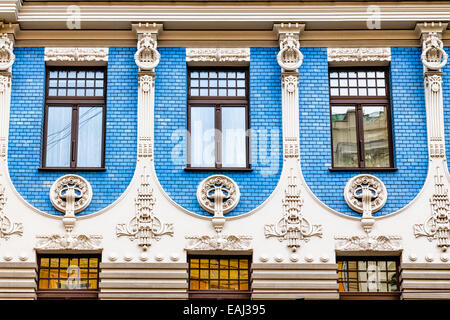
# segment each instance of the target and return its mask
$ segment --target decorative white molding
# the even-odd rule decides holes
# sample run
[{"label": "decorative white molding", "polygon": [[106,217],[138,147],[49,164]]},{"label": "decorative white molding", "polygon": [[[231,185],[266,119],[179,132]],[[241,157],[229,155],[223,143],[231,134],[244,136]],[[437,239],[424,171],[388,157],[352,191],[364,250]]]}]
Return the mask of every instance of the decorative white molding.
[{"label": "decorative white molding", "polygon": [[126,236],[132,241],[137,240],[140,248],[145,251],[151,246],[153,240],[159,240],[164,235],[173,236],[173,224],[162,223],[158,217],[154,213],[155,200],[153,196],[153,191],[150,184],[149,176],[146,172],[146,168],[144,167],[144,172],[141,176],[141,183],[138,189],[138,194],[135,200],[136,214],[127,224],[118,224],[116,228],[116,233],[117,237]]},{"label": "decorative white molding", "polygon": [[109,48],[90,48],[74,47],[68,48],[64,47],[58,48],[50,47],[46,47],[44,54],[44,61],[49,65],[73,64],[77,65],[80,64],[91,65],[95,64],[100,65],[106,65],[108,60]]},{"label": "decorative white molding", "polygon": [[414,224],[414,234],[416,238],[424,236],[430,241],[437,240],[437,245],[444,253],[450,245],[450,203],[448,191],[448,184],[441,173],[438,166],[434,177],[435,183],[435,191],[430,200],[430,204],[432,211],[432,215],[426,220],[424,224]]},{"label": "decorative white molding", "polygon": [[217,233],[213,236],[206,235],[200,236],[188,236],[184,237],[189,241],[186,247],[186,250],[212,250],[231,251],[235,251],[250,250],[252,237],[243,235],[225,235],[221,233]]},{"label": "decorative white molding", "polygon": [[336,64],[363,63],[368,63],[375,62],[378,64],[391,61],[391,48],[327,48],[328,62],[331,64]]},{"label": "decorative white molding", "polygon": [[15,60],[15,56],[13,52],[13,48],[14,44],[10,37],[5,33],[1,33],[0,36],[0,72],[10,72],[13,64]]},{"label": "decorative white molding", "polygon": [[186,48],[186,62],[190,65],[224,65],[231,64],[236,65],[249,64],[250,60],[250,48]]},{"label": "decorative white molding", "polygon": [[370,232],[375,221],[372,215],[372,213],[376,212],[382,208],[385,204],[387,199],[387,191],[383,182],[375,176],[367,174],[363,174],[352,177],[347,183],[344,190],[344,198],[348,206],[353,210],[362,214],[361,224],[366,232]]},{"label": "decorative white molding", "polygon": [[102,249],[101,242],[102,236],[96,235],[76,235],[71,233],[67,233],[63,235],[56,234],[48,236],[37,236],[37,243],[34,249],[43,250],[97,250]]},{"label": "decorative white molding", "polygon": [[148,23],[144,24],[140,23],[136,25],[132,25],[133,29],[138,34],[137,51],[134,57],[137,65],[140,69],[140,71],[153,71],[159,63],[160,59],[160,55],[157,49],[157,37],[158,33],[162,30],[162,24],[158,24],[154,23],[152,24]]},{"label": "decorative white molding", "polygon": [[153,162],[153,135],[154,121],[153,117],[154,113],[154,90],[155,74],[151,70],[150,72],[140,72],[138,76],[139,87],[138,98],[138,162],[145,158]]},{"label": "decorative white molding", "polygon": [[288,248],[290,248],[295,253],[300,246],[301,241],[307,242],[313,236],[322,237],[322,225],[313,225],[303,216],[302,211],[303,200],[296,179],[297,179],[291,168],[291,174],[288,178],[288,185],[285,191],[285,195],[283,201],[283,215],[276,224],[265,225],[265,238],[277,237],[280,242],[286,240]]},{"label": "decorative white molding", "polygon": [[23,231],[23,227],[22,223],[13,223],[6,215],[4,211],[4,208],[6,204],[7,200],[7,198],[5,194],[5,187],[4,187],[0,185],[0,238],[7,240],[9,239],[11,235],[17,235],[22,236]]},{"label": "decorative white molding", "polygon": [[446,64],[448,60],[448,55],[445,51],[442,39],[442,34],[447,28],[448,23],[436,22],[424,22],[416,25],[416,31],[420,32],[422,44],[422,50],[421,59],[423,64],[425,68],[424,71],[426,72],[431,71],[435,71],[439,72]]},{"label": "decorative white molding", "polygon": [[337,242],[335,248],[339,251],[398,251],[402,250],[400,243],[401,237],[397,236],[388,236],[382,235],[374,236],[366,233],[364,236],[339,236],[334,238]]},{"label": "decorative white molding", "polygon": [[281,68],[285,71],[296,71],[301,65],[303,61],[303,55],[300,51],[299,35],[304,29],[305,25],[297,23],[283,23],[279,24],[275,24],[273,30],[277,33],[279,41],[280,49],[279,53],[277,55],[277,61]]}]

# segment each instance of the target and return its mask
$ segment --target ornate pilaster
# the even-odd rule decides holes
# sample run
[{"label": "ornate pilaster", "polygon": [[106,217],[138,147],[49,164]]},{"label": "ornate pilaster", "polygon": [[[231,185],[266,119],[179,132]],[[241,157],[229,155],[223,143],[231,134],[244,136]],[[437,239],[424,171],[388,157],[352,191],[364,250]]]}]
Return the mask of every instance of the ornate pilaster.
[{"label": "ornate pilaster", "polygon": [[142,160],[146,159],[152,162],[153,158],[154,107],[154,90],[155,74],[154,70],[159,63],[160,59],[160,55],[157,49],[157,35],[162,28],[162,24],[143,24],[139,23],[132,26],[138,36],[137,51],[135,55],[135,61],[139,69],[138,79],[139,83],[138,100],[138,161],[142,162]]}]

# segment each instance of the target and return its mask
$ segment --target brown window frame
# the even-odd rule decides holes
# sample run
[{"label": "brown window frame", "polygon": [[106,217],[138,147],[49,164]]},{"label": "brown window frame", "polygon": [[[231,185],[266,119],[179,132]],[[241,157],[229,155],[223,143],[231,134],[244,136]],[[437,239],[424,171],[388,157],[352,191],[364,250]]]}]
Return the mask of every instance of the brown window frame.
[{"label": "brown window frame", "polygon": [[[193,254],[187,256],[188,270],[188,291],[189,299],[212,299],[216,300],[229,299],[240,299],[249,300],[251,297],[251,273],[252,255],[207,255]],[[207,260],[216,259],[248,259],[248,290],[235,290],[213,289],[202,290],[198,289],[191,289],[190,277],[191,273],[191,259],[209,259]],[[208,270],[212,270],[209,267]]]},{"label": "brown window frame", "polygon": [[[396,267],[397,291],[393,291],[367,292],[360,292],[356,291],[352,292],[348,291],[339,291],[340,299],[343,300],[399,300],[401,295],[400,282],[400,256],[336,256],[336,262],[337,264],[342,261],[395,261],[396,263]],[[341,283],[338,277],[338,284]],[[339,275],[339,266],[337,271]],[[387,276],[386,274],[386,279],[388,279]],[[389,270],[384,270],[387,272]]]},{"label": "brown window frame", "polygon": [[[329,67],[328,78],[330,102],[329,106],[330,122],[331,146],[332,167],[329,169],[332,171],[387,171],[396,170],[394,163],[394,156],[392,132],[392,121],[390,95],[390,87],[389,66],[384,67]],[[363,115],[362,106],[379,106],[381,105],[386,106],[387,119],[388,135],[389,163],[389,167],[365,167],[364,140]],[[336,106],[348,106],[352,104],[355,108],[357,143],[358,166],[352,167],[337,167],[334,163],[333,136],[332,108]],[[386,96],[332,96],[331,93],[330,74],[333,72],[357,72],[360,71],[372,71],[379,72],[383,71],[385,74],[385,82]]]},{"label": "brown window frame", "polygon": [[[106,134],[106,99],[107,77],[107,71],[106,67],[51,67],[46,67],[46,79],[43,134],[42,146],[42,164],[40,170],[50,171],[55,170],[62,171],[66,170],[75,171],[105,171],[105,156]],[[102,137],[101,166],[97,167],[81,167],[77,166],[78,157],[77,153],[78,147],[78,116],[79,108],[86,105],[94,105],[102,107]],[[47,148],[48,120],[48,110],[49,106],[60,106],[72,108],[71,129],[70,167],[50,167],[46,166]],[[96,72],[100,71],[104,73],[103,82],[103,96],[49,96],[49,74],[53,71],[64,71],[62,70],[73,71],[91,71]]]},{"label": "brown window frame", "polygon": [[[249,90],[249,69],[241,67],[189,67],[187,71],[188,92],[187,111],[187,160],[185,170],[190,171],[204,170],[213,171],[251,171],[250,154],[250,136],[249,132],[250,128]],[[215,132],[215,167],[191,167],[191,106],[207,106],[215,108],[214,122]],[[222,167],[222,127],[222,107],[235,106],[245,107],[246,119],[245,118],[246,154],[246,163],[245,167]],[[211,97],[191,96],[191,82],[190,73],[197,71],[199,72],[204,71],[245,72],[245,97],[221,97],[223,96]]]},{"label": "brown window frame", "polygon": [[[93,254],[51,254],[43,253],[41,254],[37,254],[37,275],[36,282],[37,280],[36,289],[37,299],[54,300],[94,300],[98,299],[98,294],[100,291],[100,274],[101,254],[97,253]],[[98,258],[97,277],[97,289],[40,289],[41,271],[41,258],[59,258],[57,259],[66,258],[79,258]]]}]

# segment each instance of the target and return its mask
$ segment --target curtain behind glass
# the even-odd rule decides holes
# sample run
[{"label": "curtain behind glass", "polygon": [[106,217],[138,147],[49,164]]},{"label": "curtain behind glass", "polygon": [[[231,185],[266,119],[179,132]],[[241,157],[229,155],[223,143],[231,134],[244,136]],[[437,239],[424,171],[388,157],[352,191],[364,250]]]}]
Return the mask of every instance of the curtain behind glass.
[{"label": "curtain behind glass", "polygon": [[71,128],[72,108],[65,106],[49,106],[48,109],[47,123],[46,160],[46,167],[70,167],[70,154]]},{"label": "curtain behind glass", "polygon": [[246,167],[246,139],[245,130],[246,126],[245,107],[237,106],[229,107],[222,106],[222,167]]},{"label": "curtain behind glass", "polygon": [[215,167],[215,135],[214,116],[215,108],[211,106],[192,106],[190,112],[190,122],[191,120],[190,131],[191,136],[190,145],[191,151],[190,155],[191,167]]},{"label": "curtain behind glass", "polygon": [[354,106],[332,106],[332,127],[333,149],[333,167],[358,167],[358,156],[356,124],[356,111]]},{"label": "curtain behind glass", "polygon": [[103,108],[100,106],[84,106],[79,108],[78,137],[77,162],[77,167],[101,167],[102,163],[102,156],[103,114]]}]

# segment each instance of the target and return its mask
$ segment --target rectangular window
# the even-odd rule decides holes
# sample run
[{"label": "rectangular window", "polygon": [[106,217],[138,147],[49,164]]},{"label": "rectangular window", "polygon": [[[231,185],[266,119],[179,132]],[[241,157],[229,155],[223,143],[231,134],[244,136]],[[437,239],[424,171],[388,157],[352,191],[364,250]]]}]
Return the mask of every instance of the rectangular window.
[{"label": "rectangular window", "polygon": [[381,168],[393,168],[390,107],[388,84],[388,70],[384,68],[354,68],[350,69],[334,68],[329,71],[331,123],[333,168],[351,169],[358,168],[372,169]]},{"label": "rectangular window", "polygon": [[47,73],[46,103],[45,107],[43,161],[43,167],[59,169],[70,168],[94,169],[104,167],[105,99],[105,81],[106,76],[104,68],[48,68]]},{"label": "rectangular window", "polygon": [[188,256],[189,270],[189,286],[190,298],[209,298],[216,299],[221,297],[234,298],[250,298],[250,268],[251,258],[247,256]]},{"label": "rectangular window", "polygon": [[93,298],[97,298],[99,286],[99,273],[100,255],[79,255],[69,254],[65,255],[43,254],[38,256],[38,297],[54,299],[59,298],[63,299],[70,298],[86,299]]},{"label": "rectangular window", "polygon": [[244,69],[228,68],[203,69],[193,68],[188,71],[188,130],[189,134],[187,168],[208,169],[242,169],[249,168],[249,138],[247,132],[249,128],[248,93],[248,70]]},{"label": "rectangular window", "polygon": [[351,297],[364,296],[376,298],[396,299],[399,295],[399,261],[398,257],[372,257],[368,258],[356,257],[337,257],[338,269],[338,281],[341,297]]}]

